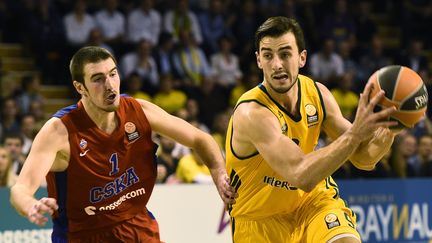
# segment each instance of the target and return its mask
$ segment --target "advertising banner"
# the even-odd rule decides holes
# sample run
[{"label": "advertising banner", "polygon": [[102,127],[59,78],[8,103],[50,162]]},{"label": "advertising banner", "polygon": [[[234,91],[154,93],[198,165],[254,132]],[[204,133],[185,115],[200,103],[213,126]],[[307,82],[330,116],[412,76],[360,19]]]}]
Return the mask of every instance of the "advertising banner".
[{"label": "advertising banner", "polygon": [[432,208],[430,209],[432,202],[432,179],[391,179],[371,180],[353,180],[337,181],[340,189],[341,197],[347,201],[350,208],[356,213],[357,219],[357,228],[364,242],[429,242],[432,238]]}]

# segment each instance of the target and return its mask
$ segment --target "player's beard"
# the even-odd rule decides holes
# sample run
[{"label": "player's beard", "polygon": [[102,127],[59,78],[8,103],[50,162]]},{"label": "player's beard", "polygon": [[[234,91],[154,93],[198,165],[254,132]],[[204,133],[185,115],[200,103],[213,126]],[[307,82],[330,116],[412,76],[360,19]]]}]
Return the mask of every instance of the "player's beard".
[{"label": "player's beard", "polygon": [[[119,95],[113,92],[109,94],[104,97],[103,106],[102,105],[101,109],[107,112],[112,112],[117,110],[119,106],[120,100],[120,99]],[[113,98],[109,97],[111,96],[115,96]]]},{"label": "player's beard", "polygon": [[[297,78],[289,84],[287,85],[283,85],[279,86],[273,85],[273,83],[272,82],[268,82],[269,85],[271,89],[277,93],[282,94],[286,93],[296,84]],[[290,77],[287,79],[291,79]]]}]

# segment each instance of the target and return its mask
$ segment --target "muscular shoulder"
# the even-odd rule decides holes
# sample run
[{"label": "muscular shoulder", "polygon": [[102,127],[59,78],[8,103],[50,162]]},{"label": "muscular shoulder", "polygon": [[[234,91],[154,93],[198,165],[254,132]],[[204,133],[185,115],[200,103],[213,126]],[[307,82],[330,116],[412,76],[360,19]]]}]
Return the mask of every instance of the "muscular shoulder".
[{"label": "muscular shoulder", "polygon": [[272,127],[278,127],[278,121],[274,114],[266,107],[255,102],[246,102],[248,103],[243,103],[238,106],[235,111],[233,115],[233,123],[236,129],[240,133],[244,132],[254,134],[249,132],[252,131],[258,133],[266,128],[266,130]]},{"label": "muscular shoulder", "polygon": [[143,109],[149,108],[152,104],[148,101],[141,99],[135,99],[141,106]]},{"label": "muscular shoulder", "polygon": [[250,101],[251,102],[246,102],[239,104],[236,108],[234,112],[234,117],[236,117],[236,119],[241,119],[247,121],[252,121],[257,118],[260,118],[265,117],[271,114],[272,114],[268,108],[256,102]]},{"label": "muscular shoulder", "polygon": [[52,136],[56,136],[61,137],[68,136],[68,132],[66,127],[64,123],[59,118],[54,117],[50,119],[49,119],[42,128],[41,131],[41,132],[51,134]]},{"label": "muscular shoulder", "polygon": [[151,121],[153,116],[156,114],[160,113],[162,110],[154,104],[148,101],[140,99],[136,99],[136,100],[140,105],[145,114],[151,123]]},{"label": "muscular shoulder", "polygon": [[47,121],[36,136],[35,141],[39,144],[43,145],[49,143],[51,148],[60,151],[64,150],[65,152],[69,150],[68,130],[64,124],[59,118],[53,117]]}]

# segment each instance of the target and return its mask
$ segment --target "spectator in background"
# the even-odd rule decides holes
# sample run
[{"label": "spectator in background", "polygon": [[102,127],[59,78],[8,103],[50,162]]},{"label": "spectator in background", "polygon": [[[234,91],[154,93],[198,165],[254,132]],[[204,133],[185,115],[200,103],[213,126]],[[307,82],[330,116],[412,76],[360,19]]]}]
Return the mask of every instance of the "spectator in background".
[{"label": "spectator in background", "polygon": [[185,107],[188,98],[186,94],[182,91],[174,89],[173,85],[173,81],[172,77],[168,75],[161,76],[161,83],[159,91],[154,95],[153,99],[153,103],[157,105],[163,109],[170,114],[174,114],[182,108]]},{"label": "spectator in background", "polygon": [[379,69],[383,67],[391,64],[391,59],[385,55],[381,38],[377,35],[372,38],[368,51],[364,55],[360,57],[359,66],[360,67],[359,72],[359,77],[363,84],[364,85],[372,74]]},{"label": "spectator in background", "polygon": [[404,50],[399,58],[398,64],[405,66],[410,68],[419,74],[424,81],[429,80],[429,65],[427,56],[425,55],[424,44],[423,40],[418,38],[414,37],[409,40],[409,47],[405,50]]},{"label": "spectator in background", "polygon": [[[397,177],[404,178],[414,175],[414,171],[411,164],[408,163],[409,159],[414,157],[417,149],[417,143],[416,138],[405,130],[395,138],[394,147],[391,160],[392,164],[391,165]],[[414,163],[413,162],[412,158],[410,163]]]},{"label": "spectator in background", "polygon": [[35,119],[35,128],[38,132],[42,127],[43,125],[48,119],[47,115],[44,110],[44,105],[41,101],[35,100],[31,102],[29,112]]},{"label": "spectator in background", "polygon": [[157,158],[157,171],[158,169],[157,182],[160,183],[166,183],[171,184],[179,181],[175,175],[177,168],[179,160],[172,156],[172,152],[175,146],[176,142],[173,140],[162,136],[158,136],[159,140],[160,149]]},{"label": "spectator in background", "polygon": [[210,4],[209,9],[202,12],[199,16],[199,22],[201,25],[202,34],[203,38],[203,48],[206,53],[209,56],[218,51],[220,46],[218,43],[221,37],[222,37],[230,32],[226,27],[225,21],[226,17],[224,13],[224,6],[222,0],[210,0]]},{"label": "spectator in background", "polygon": [[371,42],[373,36],[377,34],[377,26],[371,18],[372,9],[371,8],[371,2],[366,0],[362,0],[355,3],[356,15],[355,14],[356,38],[356,44],[355,48],[357,54],[362,53],[368,49],[368,46]]},{"label": "spectator in background", "polygon": [[212,125],[216,115],[220,112],[225,111],[229,107],[228,102],[229,96],[229,92],[225,89],[218,85],[214,81],[207,79],[199,88],[198,92],[192,97],[198,101],[200,113],[199,116],[199,120],[204,123],[208,127],[212,127]]},{"label": "spectator in background", "polygon": [[125,17],[122,12],[117,10],[118,4],[118,0],[104,0],[103,9],[102,9],[95,13],[94,17],[98,28],[101,31],[104,42],[108,43],[114,47],[122,43],[123,43],[125,35],[125,29],[126,25],[125,21]]},{"label": "spectator in background", "polygon": [[322,28],[321,27],[322,33],[322,37],[326,39],[333,39],[337,47],[341,41],[349,41],[353,45],[355,45],[355,35],[356,31],[354,21],[351,14],[348,12],[347,1],[345,0],[336,0],[334,6],[335,8],[333,13],[329,13],[324,20]]},{"label": "spectator in background", "polygon": [[237,101],[243,93],[244,93],[248,90],[251,89],[257,85],[261,82],[261,78],[258,71],[251,71],[244,74],[246,75],[242,78],[238,80],[236,85],[231,91],[229,97],[229,104],[232,108],[236,105]]},{"label": "spectator in background", "polygon": [[338,84],[335,88],[331,89],[331,92],[339,106],[343,116],[348,120],[352,122],[354,119],[359,100],[358,94],[352,91],[353,79],[353,73],[349,72],[343,74],[339,80]]},{"label": "spectator in background", "polygon": [[420,157],[421,162],[422,162],[419,170],[417,176],[422,177],[432,177],[432,136],[430,135],[423,135],[425,136],[420,137],[419,142],[418,153]]},{"label": "spectator in background", "polygon": [[201,48],[197,44],[192,34],[188,31],[180,31],[179,36],[180,40],[179,45],[173,56],[173,62],[175,66],[176,72],[180,75],[180,79],[188,86],[200,86],[204,81],[204,80],[209,78],[211,74],[211,69],[209,63],[205,54]]},{"label": "spectator in background", "polygon": [[431,43],[432,39],[431,35],[426,30],[430,29],[430,24],[432,21],[432,1],[426,0],[403,0],[401,9],[402,15],[401,17],[402,23],[401,23],[403,31],[403,42],[406,43],[414,36],[425,38],[425,43],[432,47]]},{"label": "spectator in background", "polygon": [[188,120],[193,121],[196,123],[196,127],[200,128],[199,129],[208,133],[210,133],[210,129],[205,124],[201,122],[200,115],[200,108],[197,100],[192,98],[189,98],[186,103],[185,109],[186,109],[188,116]]},{"label": "spectator in background", "polygon": [[422,135],[418,140],[418,147],[417,152],[414,156],[409,158],[408,163],[410,168],[411,176],[422,176],[420,177],[426,176],[430,173],[432,172],[430,169],[432,168],[430,164],[432,161],[432,136],[430,135]]},{"label": "spectator in background", "polygon": [[230,91],[234,87],[238,80],[242,79],[242,73],[240,69],[238,57],[231,51],[234,43],[234,39],[230,37],[226,36],[222,36],[219,40],[219,49],[220,51],[214,54],[210,57],[212,73],[212,77],[217,84],[225,88]]},{"label": "spectator in background", "polygon": [[355,72],[358,67],[358,65],[354,58],[352,54],[352,48],[351,44],[347,41],[341,41],[337,48],[338,52],[338,53],[342,59],[344,70],[346,72]]},{"label": "spectator in background", "polygon": [[140,0],[140,6],[131,11],[128,16],[128,31],[127,33],[129,42],[136,44],[137,43],[144,39],[148,40],[152,46],[157,45],[159,36],[161,31],[162,23],[161,15],[157,10],[153,8],[154,4],[153,0]]},{"label": "spectator in background", "polygon": [[341,78],[344,73],[344,66],[343,61],[340,55],[335,52],[335,42],[330,38],[325,38],[322,44],[322,47],[320,51],[311,55],[309,66],[310,72],[313,79],[318,81],[322,83],[331,89],[335,86],[336,81]]},{"label": "spectator in background", "polygon": [[21,122],[21,129],[20,133],[23,141],[22,152],[23,156],[27,156],[29,152],[33,142],[35,136],[37,132],[35,128],[35,118],[31,115],[27,114],[22,117]]},{"label": "spectator in background", "polygon": [[177,0],[175,9],[169,10],[165,13],[164,18],[164,30],[173,35],[175,41],[179,41],[182,37],[182,33],[185,32],[192,34],[193,38],[198,45],[202,43],[203,39],[202,34],[197,17],[194,12],[189,9],[189,5],[188,0]]},{"label": "spectator in background", "polygon": [[19,133],[20,129],[19,120],[19,108],[17,102],[12,98],[6,98],[3,102],[0,124],[2,124],[3,134],[10,133]]},{"label": "spectator in background", "polygon": [[141,80],[141,78],[137,72],[132,72],[129,76],[126,81],[126,88],[125,93],[128,94],[128,95],[138,99],[143,99],[149,101],[151,101],[151,99],[150,95],[142,91],[142,88],[143,84]]},{"label": "spectator in background", "polygon": [[104,37],[103,39],[102,33],[99,29],[95,28],[90,31],[88,39],[86,45],[91,46],[98,46],[106,49],[112,53],[114,54],[114,51],[112,47],[104,42]]},{"label": "spectator in background", "polygon": [[[183,145],[183,144],[176,142],[172,151],[171,154],[172,157],[178,160],[184,156],[189,154],[191,153],[191,149],[188,147]],[[195,126],[201,129],[196,121],[196,120],[189,118],[189,114],[186,108],[182,108],[175,113],[175,117],[176,116],[180,118],[189,122]],[[202,130],[204,131],[208,133],[210,132],[207,130]]]},{"label": "spectator in background", "polygon": [[410,133],[418,139],[422,136],[425,135],[432,135],[432,122],[430,118],[426,115],[425,115],[419,122],[415,124],[413,128],[408,129],[409,134]]},{"label": "spectator in background", "polygon": [[182,157],[179,161],[178,166],[176,170],[176,175],[179,180],[184,183],[210,184],[213,182],[209,170],[193,150],[191,153]]},{"label": "spectator in background", "polygon": [[[189,122],[194,125],[194,126],[207,133],[210,133],[210,130],[207,125],[206,125],[200,121],[200,113],[199,106],[197,100],[193,99],[194,98],[189,98],[187,101],[186,106],[176,112],[176,116]],[[175,143],[174,149],[173,149],[172,153],[171,153],[173,157],[179,159],[186,155],[190,154],[191,152],[190,148],[187,147],[179,143]]]},{"label": "spectator in background", "polygon": [[132,72],[136,72],[140,77],[143,83],[143,87],[146,92],[152,95],[156,92],[159,87],[159,75],[157,70],[157,66],[155,61],[151,54],[152,54],[152,45],[150,41],[145,39],[143,39],[137,43],[135,51],[130,52],[126,54],[121,58],[120,62],[120,66],[122,73],[125,77],[129,77]]},{"label": "spectator in background", "polygon": [[231,115],[231,113],[227,111],[223,111],[218,113],[215,117],[212,128],[212,136],[214,139],[218,144],[221,150],[225,157],[225,146],[226,134],[229,122]]},{"label": "spectator in background", "polygon": [[178,76],[175,71],[175,70],[172,57],[174,52],[174,43],[173,38],[171,34],[166,32],[162,32],[159,38],[159,44],[152,50],[154,50],[152,55],[156,63],[158,69],[158,73],[161,75],[173,75],[174,78],[177,78]]},{"label": "spectator in background", "polygon": [[66,33],[67,42],[71,45],[72,49],[78,48],[85,44],[89,37],[91,31],[96,27],[96,23],[94,19],[91,15],[86,12],[86,1],[82,0],[77,0],[74,4],[73,11],[64,16],[64,22]]},{"label": "spectator in background", "polygon": [[241,1],[238,5],[232,5],[229,7],[233,10],[228,21],[227,22],[231,29],[233,34],[236,38],[236,42],[240,43],[237,47],[234,52],[239,56],[240,60],[240,65],[248,65],[251,61],[255,61],[254,50],[253,42],[250,40],[253,40],[256,30],[261,22],[262,17],[257,10],[255,1],[250,0]]},{"label": "spectator in background", "polygon": [[18,94],[16,94],[16,100],[18,104],[20,113],[22,115],[28,114],[31,102],[35,100],[42,102],[44,102],[44,99],[40,92],[40,86],[42,81],[41,78],[40,74],[36,74],[32,75],[26,76],[21,80],[21,89],[18,90]]},{"label": "spectator in background", "polygon": [[63,56],[65,51],[65,29],[62,21],[62,17],[60,13],[50,0],[38,0],[35,9],[28,17],[27,29],[28,29],[27,35],[29,39],[29,46],[35,57],[36,64],[42,73],[42,77],[45,83],[61,84],[65,79],[67,72],[62,67],[65,60]]},{"label": "spectator in background", "polygon": [[11,160],[9,152],[4,147],[0,146],[0,187],[9,187],[15,184],[17,177],[12,168],[12,160]]},{"label": "spectator in background", "polygon": [[4,147],[8,152],[12,161],[12,168],[13,172],[17,175],[20,173],[23,166],[25,160],[25,156],[22,152],[23,144],[23,139],[20,135],[19,133],[6,133],[4,139]]},{"label": "spectator in background", "polygon": [[362,91],[364,87],[362,82],[359,81],[358,72],[359,66],[357,62],[354,58],[352,54],[352,49],[351,44],[347,41],[342,41],[339,46],[338,48],[338,52],[340,56],[342,59],[344,70],[345,73],[349,73],[351,74],[353,79],[352,82],[352,90],[356,92],[358,95]]}]

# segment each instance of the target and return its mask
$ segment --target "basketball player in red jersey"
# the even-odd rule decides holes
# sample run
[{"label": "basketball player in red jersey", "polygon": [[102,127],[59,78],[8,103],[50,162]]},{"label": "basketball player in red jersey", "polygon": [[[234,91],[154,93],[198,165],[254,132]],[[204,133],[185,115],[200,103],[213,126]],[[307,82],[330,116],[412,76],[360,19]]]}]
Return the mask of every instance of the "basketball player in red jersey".
[{"label": "basketball player in red jersey", "polygon": [[[27,159],[17,182],[11,189],[11,202],[18,212],[37,225],[44,225],[47,221],[46,213],[53,215],[52,242],[160,242],[158,224],[146,207],[155,183],[156,173],[155,151],[157,147],[151,138],[153,132],[169,137],[195,150],[209,168],[219,193],[225,203],[233,203],[235,195],[225,171],[224,161],[217,144],[211,137],[183,120],[171,115],[149,102],[119,95],[120,81],[115,58],[105,49],[97,47],[83,47],[71,58],[70,67],[74,88],[81,94],[81,99],[78,103],[58,111],[41,129],[35,139]],[[47,174],[48,191],[49,197],[36,200],[33,195]]]}]

